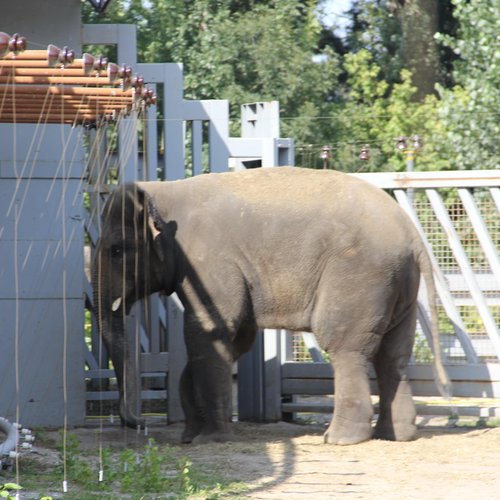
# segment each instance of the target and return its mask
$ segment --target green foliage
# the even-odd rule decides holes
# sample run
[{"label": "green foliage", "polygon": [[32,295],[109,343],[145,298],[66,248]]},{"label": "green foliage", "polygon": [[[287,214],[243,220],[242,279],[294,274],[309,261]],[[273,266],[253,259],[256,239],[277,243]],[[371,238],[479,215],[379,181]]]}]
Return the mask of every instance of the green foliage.
[{"label": "green foliage", "polygon": [[[77,499],[104,498],[118,498],[122,496],[129,498],[155,498],[160,493],[167,493],[175,498],[216,498],[246,489],[242,483],[222,481],[213,471],[209,472],[196,465],[187,457],[180,455],[179,448],[170,446],[159,446],[152,438],[143,449],[124,449],[119,451],[103,447],[98,454],[96,450],[82,451],[77,437],[69,432],[66,436],[66,447],[63,441],[57,445],[61,458],[62,465],[49,473],[40,474],[40,467],[30,467],[28,462],[23,468],[23,477],[27,491],[38,490],[42,488],[53,489],[66,477],[71,491],[71,498]],[[13,490],[8,483],[0,492]],[[102,471],[103,480],[99,481],[99,471]],[[43,497],[47,500],[51,497]]]},{"label": "green foliage", "polygon": [[[335,168],[348,171],[356,171],[362,169],[366,171],[402,171],[406,169],[406,157],[395,150],[395,139],[399,136],[411,136],[417,133],[426,139],[424,147],[418,154],[416,170],[440,170],[450,168],[442,148],[444,132],[437,117],[437,99],[433,96],[428,96],[421,104],[413,99],[416,89],[411,81],[411,74],[407,69],[400,72],[400,83],[391,84],[380,78],[381,70],[369,51],[363,49],[356,53],[345,55],[344,64],[347,75],[347,95],[346,102],[339,116],[337,161]],[[353,138],[363,141],[371,147],[371,159],[364,165],[352,152]],[[361,143],[357,142],[358,151]]]},{"label": "green foliage", "polygon": [[394,14],[393,9],[388,8],[387,2],[368,0],[355,0],[352,4],[349,14],[352,24],[348,27],[346,43],[351,54],[364,50],[369,51],[376,63],[382,70],[382,78],[391,84],[399,81],[401,71],[404,67],[402,26],[398,18]]},{"label": "green foliage", "polygon": [[442,44],[452,49],[458,57],[454,67],[454,77],[458,85],[451,90],[439,87],[441,102],[439,111],[440,118],[447,128],[448,139],[453,148],[454,168],[466,169],[497,168],[499,164],[500,148],[498,138],[500,134],[500,122],[497,109],[500,101],[500,51],[498,47],[498,38],[500,11],[500,3],[496,0],[452,0],[455,7],[454,13],[459,23],[457,37],[441,34],[436,37]]},{"label": "green foliage", "polygon": [[[184,68],[185,96],[189,99],[228,99],[231,105],[231,135],[239,135],[240,104],[257,101],[280,100],[281,135],[295,139],[297,164],[320,169],[324,163],[320,156],[322,145],[334,146],[330,167],[346,171],[404,171],[407,166],[406,158],[394,149],[395,137],[419,134],[425,143],[414,164],[417,170],[441,170],[463,168],[494,168],[498,167],[500,122],[495,108],[500,100],[500,53],[497,42],[499,7],[498,0],[446,0],[426,13],[424,1],[406,2],[359,0],[353,2],[349,15],[352,23],[343,42],[321,25],[316,13],[322,2],[318,0],[158,0],[115,0],[104,15],[99,16],[84,3],[84,22],[134,23],[138,31],[138,60],[146,62],[181,62]],[[449,84],[451,63],[456,87],[438,86],[439,93],[434,94],[432,85],[436,79]],[[371,157],[367,163],[358,159],[363,144],[369,144]],[[440,44],[438,55],[430,32],[437,27],[444,32],[435,38]],[[412,42],[422,32],[426,43],[418,47]]]},{"label": "green foliage", "polygon": [[[241,104],[258,101],[279,100],[283,117],[323,116],[331,112],[330,97],[336,86],[340,69],[340,58],[330,49],[318,50],[321,26],[315,14],[316,0],[273,0],[265,2],[247,2],[199,0],[193,2],[157,0],[150,0],[147,6],[142,2],[117,0],[110,12],[100,18],[98,22],[113,22],[134,23],[138,30],[138,60],[146,62],[182,62],[184,70],[185,96],[191,99],[228,99],[231,104],[231,115],[233,119],[232,134],[239,134],[239,114]],[[283,120],[282,135],[293,137],[298,143],[323,142],[328,136],[329,126],[319,128],[313,120],[299,121]],[[96,22],[96,15],[85,13],[84,18],[87,22]],[[313,61],[313,55],[317,55],[320,62]],[[244,3],[245,9],[236,8]]]},{"label": "green foliage", "polygon": [[434,359],[432,351],[429,346],[425,338],[422,335],[416,334],[413,350],[413,354],[416,362],[419,363],[432,363],[433,359]]},{"label": "green foliage", "polygon": [[13,491],[18,491],[22,489],[22,487],[15,483],[6,483],[2,485],[0,485],[0,498],[4,498],[8,500],[15,500],[15,497],[11,495],[12,490]]}]

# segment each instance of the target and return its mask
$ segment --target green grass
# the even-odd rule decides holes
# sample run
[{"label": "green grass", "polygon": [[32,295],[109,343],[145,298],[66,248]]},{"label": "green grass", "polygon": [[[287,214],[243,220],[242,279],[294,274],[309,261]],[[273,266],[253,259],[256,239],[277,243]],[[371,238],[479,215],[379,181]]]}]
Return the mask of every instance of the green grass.
[{"label": "green grass", "polygon": [[[69,433],[66,445],[66,474],[68,485],[68,493],[63,496],[66,500],[121,499],[143,500],[164,498],[187,499],[202,498],[208,500],[223,498],[235,498],[247,489],[244,483],[224,480],[217,472],[199,465],[195,465],[186,457],[182,455],[180,447],[172,446],[160,446],[151,440],[141,449],[128,449],[118,450],[109,448],[82,452],[77,438]],[[20,482],[25,495],[36,493],[40,499],[45,496],[50,497],[50,492],[61,492],[64,475],[63,466],[52,466],[26,456],[22,460]],[[103,472],[103,481],[99,481],[99,470]],[[58,444],[58,448],[62,459],[62,445]]]},{"label": "green grass", "polygon": [[450,422],[456,427],[479,428],[477,429],[486,428],[493,428],[500,427],[500,418],[494,417],[460,417],[458,420],[454,418],[450,417]]}]

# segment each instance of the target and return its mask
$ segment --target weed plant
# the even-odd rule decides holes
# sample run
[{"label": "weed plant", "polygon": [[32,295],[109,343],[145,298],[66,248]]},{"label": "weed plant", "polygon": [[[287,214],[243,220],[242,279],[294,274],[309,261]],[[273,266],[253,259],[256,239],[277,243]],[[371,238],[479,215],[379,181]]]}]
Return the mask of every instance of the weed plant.
[{"label": "weed plant", "polygon": [[[41,472],[40,464],[26,460],[22,466],[21,482],[23,486],[23,491],[30,494],[29,498],[51,498],[49,495],[59,498],[65,470],[69,490],[64,496],[65,500],[118,499],[142,500],[167,498],[174,499],[200,498],[213,500],[229,496],[235,498],[246,489],[245,485],[237,481],[230,482],[224,480],[209,470],[193,464],[189,458],[180,455],[178,446],[160,446],[152,439],[141,449],[132,449],[114,450],[110,448],[103,448],[100,454],[95,452],[82,452],[77,436],[68,433],[66,440],[66,449],[64,453],[62,445],[58,446],[62,465]],[[4,487],[4,491],[11,491]],[[42,494],[37,492],[49,492]]]}]

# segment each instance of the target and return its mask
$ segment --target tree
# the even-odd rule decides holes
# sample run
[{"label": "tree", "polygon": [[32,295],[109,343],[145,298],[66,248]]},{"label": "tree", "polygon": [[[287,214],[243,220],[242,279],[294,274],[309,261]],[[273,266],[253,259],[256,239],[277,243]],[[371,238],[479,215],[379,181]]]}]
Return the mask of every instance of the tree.
[{"label": "tree", "polygon": [[442,101],[440,105],[440,117],[448,131],[447,136],[454,160],[454,168],[470,169],[485,168],[499,168],[500,147],[498,139],[500,135],[500,121],[498,117],[498,104],[500,100],[500,52],[498,48],[498,20],[500,16],[500,5],[497,0],[452,0],[455,7],[454,13],[459,24],[456,37],[440,34],[438,38],[444,45],[451,48],[458,57],[454,65],[454,77],[457,84],[453,89],[438,88]]},{"label": "tree", "polygon": [[[408,70],[402,69],[399,76],[400,83],[394,83],[391,88],[390,83],[381,78],[381,69],[367,50],[363,49],[358,52],[347,54],[345,60],[348,93],[345,105],[339,115],[338,130],[334,167],[345,171],[401,171],[406,169],[405,157],[395,149],[395,139],[399,136],[410,136],[418,134],[424,138],[425,146],[419,154],[415,167],[419,170],[437,170],[450,168],[448,162],[442,153],[443,131],[437,116],[437,100],[435,96],[427,96],[424,102],[418,102],[414,99],[417,89],[412,82],[411,74]],[[364,162],[359,159],[359,152],[363,144],[367,144],[371,153],[369,161]]]},{"label": "tree", "polygon": [[[328,111],[331,88],[336,86],[340,65],[339,58],[327,47],[320,62],[313,62],[313,55],[318,53],[321,26],[314,12],[317,2],[312,0],[282,0],[260,1],[226,0],[198,0],[191,2],[180,0],[149,0],[147,9],[140,0],[120,1],[115,2],[115,10],[101,18],[99,22],[131,22],[138,27],[138,58],[145,62],[182,61],[184,68],[186,97],[194,99],[227,98],[231,104],[231,114],[236,125],[241,103],[279,99],[283,116],[282,135],[294,137],[299,143],[322,140],[315,122],[285,118],[320,116]],[[240,126],[234,125],[233,134]]]}]

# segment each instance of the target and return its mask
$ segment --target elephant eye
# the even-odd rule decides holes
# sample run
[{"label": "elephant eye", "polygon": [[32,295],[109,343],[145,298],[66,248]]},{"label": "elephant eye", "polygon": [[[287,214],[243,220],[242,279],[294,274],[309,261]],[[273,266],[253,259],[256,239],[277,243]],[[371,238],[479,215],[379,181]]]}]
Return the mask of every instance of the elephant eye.
[{"label": "elephant eye", "polygon": [[123,250],[122,246],[118,245],[113,245],[111,248],[111,256],[114,257],[119,257],[122,255],[123,251]]}]

